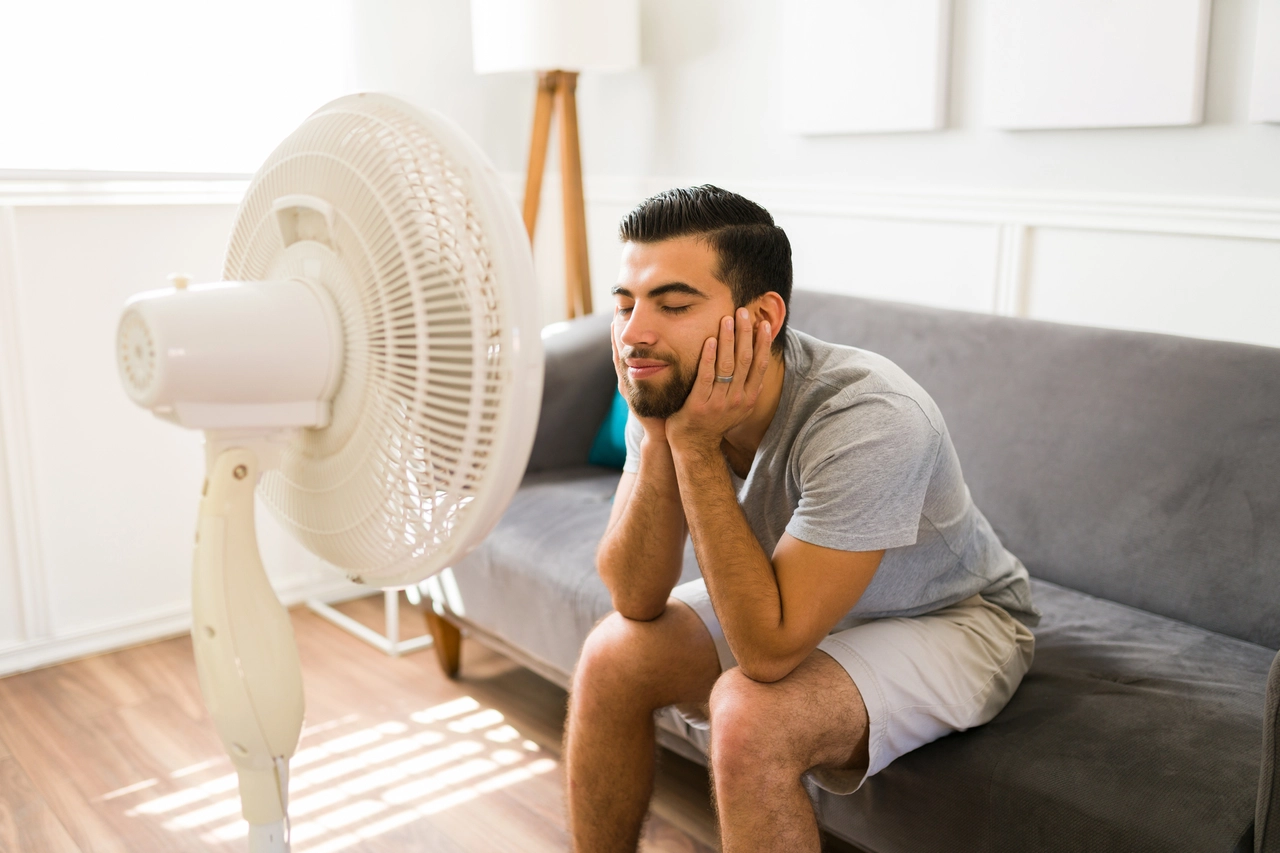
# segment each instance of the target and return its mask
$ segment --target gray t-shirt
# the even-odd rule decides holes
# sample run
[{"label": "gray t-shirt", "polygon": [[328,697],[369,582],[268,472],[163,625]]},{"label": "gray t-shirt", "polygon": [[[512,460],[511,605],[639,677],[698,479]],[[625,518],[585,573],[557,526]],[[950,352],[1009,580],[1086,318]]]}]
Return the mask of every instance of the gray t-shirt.
[{"label": "gray t-shirt", "polygon": [[[944,420],[932,398],[895,363],[868,351],[828,343],[788,329],[784,346],[785,371],[780,403],[744,480],[731,473],[745,516],[767,555],[772,554],[784,531],[795,538],[826,548],[850,551],[886,550],[871,584],[839,626],[855,619],[921,615],[979,594],[1033,626],[1040,616],[1031,601],[1028,574],[1021,562],[1003,547],[990,525],[972,501]],[[643,428],[632,415],[626,430],[627,458],[623,471],[638,471]]]}]

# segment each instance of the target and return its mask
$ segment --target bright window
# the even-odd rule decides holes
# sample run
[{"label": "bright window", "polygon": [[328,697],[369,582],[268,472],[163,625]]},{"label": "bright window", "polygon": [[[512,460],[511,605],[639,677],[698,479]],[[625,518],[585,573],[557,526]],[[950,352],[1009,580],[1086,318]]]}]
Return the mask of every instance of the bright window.
[{"label": "bright window", "polygon": [[349,0],[115,0],[0,0],[0,170],[67,170],[210,173],[250,173],[306,115],[346,90],[350,76]]}]

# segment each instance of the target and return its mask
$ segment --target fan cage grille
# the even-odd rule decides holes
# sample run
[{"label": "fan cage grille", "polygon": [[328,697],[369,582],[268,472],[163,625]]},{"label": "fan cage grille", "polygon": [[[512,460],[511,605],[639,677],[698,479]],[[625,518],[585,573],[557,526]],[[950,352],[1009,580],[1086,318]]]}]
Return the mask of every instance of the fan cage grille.
[{"label": "fan cage grille", "polygon": [[424,577],[445,567],[456,548],[455,531],[465,522],[489,472],[497,427],[511,387],[510,327],[481,213],[477,210],[469,170],[421,120],[389,103],[350,97],[316,112],[272,154],[254,179],[241,206],[227,253],[223,276],[229,280],[267,279],[290,267],[290,257],[274,221],[273,200],[299,193],[319,197],[333,205],[332,246],[321,275],[343,319],[346,358],[329,428],[303,431],[287,450],[281,467],[265,474],[258,492],[280,521],[311,550],[362,582],[414,573]]}]

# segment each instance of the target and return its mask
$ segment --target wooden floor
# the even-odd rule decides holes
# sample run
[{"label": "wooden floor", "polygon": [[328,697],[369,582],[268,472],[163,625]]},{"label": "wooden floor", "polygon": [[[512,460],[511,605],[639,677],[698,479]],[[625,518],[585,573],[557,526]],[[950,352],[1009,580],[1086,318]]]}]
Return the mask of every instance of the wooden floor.
[{"label": "wooden floor", "polygon": [[[291,809],[296,853],[335,851],[513,851],[567,851],[560,751],[565,692],[472,641],[464,641],[461,680],[443,678],[429,649],[394,660],[307,611],[292,611],[304,672],[308,716],[298,753],[292,762]],[[16,853],[142,853],[146,851],[244,851],[245,841],[234,776],[200,698],[189,638],[182,637],[0,679],[0,852]],[[709,851],[717,849],[704,769],[665,752],[643,851]],[[380,628],[381,596],[344,605],[349,614]],[[421,631],[421,615],[405,607],[401,622],[405,637]]]}]

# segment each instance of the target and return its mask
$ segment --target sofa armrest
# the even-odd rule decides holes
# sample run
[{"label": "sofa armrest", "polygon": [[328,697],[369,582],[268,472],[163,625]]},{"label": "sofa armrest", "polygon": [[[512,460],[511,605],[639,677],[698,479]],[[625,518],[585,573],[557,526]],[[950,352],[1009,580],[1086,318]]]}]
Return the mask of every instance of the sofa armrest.
[{"label": "sofa armrest", "polygon": [[544,335],[545,371],[541,409],[534,443],[526,473],[585,464],[595,435],[604,419],[617,385],[616,373],[612,364],[609,339],[611,318],[610,314],[594,314],[550,327]]},{"label": "sofa armrest", "polygon": [[1280,653],[1278,653],[1270,669],[1265,702],[1262,765],[1255,822],[1255,853],[1280,853],[1280,777],[1278,773],[1280,762]]}]

